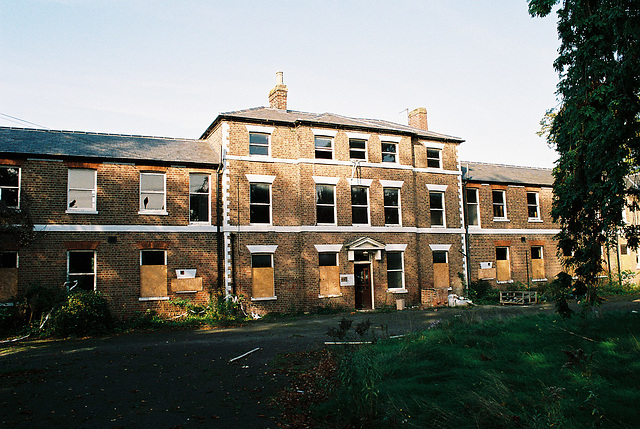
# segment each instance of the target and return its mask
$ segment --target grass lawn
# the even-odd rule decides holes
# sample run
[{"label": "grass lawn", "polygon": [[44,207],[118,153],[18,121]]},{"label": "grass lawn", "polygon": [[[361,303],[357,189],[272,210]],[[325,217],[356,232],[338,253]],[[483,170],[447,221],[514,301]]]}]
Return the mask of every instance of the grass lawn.
[{"label": "grass lawn", "polygon": [[319,425],[338,427],[359,427],[496,428],[535,428],[640,427],[640,313],[607,313],[603,317],[560,319],[556,316],[540,315],[473,323],[457,320],[400,340],[387,340],[371,346],[340,351],[337,379],[340,384],[332,400],[315,407],[315,418]]}]

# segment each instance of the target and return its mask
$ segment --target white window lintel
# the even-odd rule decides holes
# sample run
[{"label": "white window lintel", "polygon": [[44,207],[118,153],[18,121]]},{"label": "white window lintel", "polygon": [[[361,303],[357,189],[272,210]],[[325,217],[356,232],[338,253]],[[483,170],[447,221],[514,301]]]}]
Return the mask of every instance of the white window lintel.
[{"label": "white window lintel", "polygon": [[312,131],[315,137],[316,136],[323,136],[335,138],[336,134],[337,136],[337,131],[335,130],[317,129],[313,128]]},{"label": "white window lintel", "polygon": [[272,134],[274,127],[263,126],[259,125],[246,125],[247,131],[251,133],[255,133]]},{"label": "white window lintel", "polygon": [[316,184],[332,185],[336,186],[340,179],[339,177],[332,177],[316,176],[312,176],[313,179]]},{"label": "white window lintel", "polygon": [[349,139],[359,139],[368,140],[370,136],[370,134],[361,133],[353,132],[346,132],[346,136],[347,135]]},{"label": "white window lintel", "polygon": [[437,143],[429,141],[421,141],[422,144],[426,147],[432,149],[437,149],[441,150],[444,149],[445,145],[442,143]]},{"label": "white window lintel", "polygon": [[385,246],[385,251],[399,251],[403,252],[406,250],[407,244],[388,244],[386,245]]},{"label": "white window lintel", "polygon": [[327,244],[323,245],[318,244],[314,246],[319,253],[322,252],[338,252],[342,249],[342,244]]},{"label": "white window lintel", "polygon": [[447,188],[448,185],[426,184],[427,188],[430,191],[445,192]]},{"label": "white window lintel", "polygon": [[395,143],[400,143],[401,139],[402,141],[402,136],[393,136],[383,135],[379,135],[379,138],[382,143],[386,142]]},{"label": "white window lintel", "polygon": [[351,186],[359,186],[370,187],[374,179],[349,178],[348,180]]},{"label": "white window lintel", "polygon": [[277,176],[265,175],[245,174],[245,175],[247,179],[250,183],[267,183],[272,184],[276,177]]},{"label": "white window lintel", "polygon": [[248,245],[246,246],[250,253],[271,253],[271,254],[275,253],[276,249],[277,249],[278,245]]},{"label": "white window lintel", "polygon": [[379,181],[382,186],[382,187],[389,188],[401,188],[403,185],[404,181],[383,180],[381,180],[383,179],[379,180]]},{"label": "white window lintel", "polygon": [[449,251],[451,246],[451,244],[429,244],[429,248],[430,247],[432,251]]}]

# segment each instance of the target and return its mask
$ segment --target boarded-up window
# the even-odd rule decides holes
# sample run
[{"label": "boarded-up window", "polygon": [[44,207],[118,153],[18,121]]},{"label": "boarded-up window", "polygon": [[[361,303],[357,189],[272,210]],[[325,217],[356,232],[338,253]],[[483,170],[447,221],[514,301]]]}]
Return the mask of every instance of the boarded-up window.
[{"label": "boarded-up window", "polygon": [[252,267],[252,298],[271,298],[275,297],[274,284],[273,254],[262,254],[256,253],[251,255]]},{"label": "boarded-up window", "polygon": [[544,259],[544,251],[542,246],[532,246],[531,249],[532,271],[533,280],[541,280],[546,278],[545,272]]},{"label": "boarded-up window", "polygon": [[68,251],[68,264],[67,277],[69,282],[77,282],[77,288],[90,291],[95,290],[96,269],[95,256],[95,251]]},{"label": "boarded-up window", "polygon": [[509,247],[496,247],[496,280],[499,282],[506,282],[511,280],[510,264],[509,257]]},{"label": "boarded-up window", "polygon": [[448,260],[448,251],[433,251],[433,259],[434,281],[434,288],[447,288],[450,286],[450,282]]},{"label": "boarded-up window", "polygon": [[404,275],[403,252],[397,251],[388,251],[387,254],[387,271],[388,289],[404,289]]},{"label": "boarded-up window", "polygon": [[14,251],[7,252],[0,252],[0,300],[7,300],[17,295],[18,289],[18,254]]},{"label": "boarded-up window", "polygon": [[141,250],[140,281],[140,295],[142,298],[159,297],[165,297],[168,295],[167,288],[167,275],[166,254],[166,250]]},{"label": "boarded-up window", "polygon": [[335,252],[319,252],[319,281],[320,291],[319,295],[322,297],[332,296],[336,296],[340,295],[339,267],[338,264],[338,254]]}]

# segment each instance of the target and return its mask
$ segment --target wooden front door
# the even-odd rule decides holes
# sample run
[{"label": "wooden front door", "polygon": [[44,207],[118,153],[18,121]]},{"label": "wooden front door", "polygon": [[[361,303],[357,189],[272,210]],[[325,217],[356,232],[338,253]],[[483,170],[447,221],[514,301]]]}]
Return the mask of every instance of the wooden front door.
[{"label": "wooden front door", "polygon": [[355,309],[372,309],[371,276],[371,268],[370,264],[354,264],[355,292]]}]

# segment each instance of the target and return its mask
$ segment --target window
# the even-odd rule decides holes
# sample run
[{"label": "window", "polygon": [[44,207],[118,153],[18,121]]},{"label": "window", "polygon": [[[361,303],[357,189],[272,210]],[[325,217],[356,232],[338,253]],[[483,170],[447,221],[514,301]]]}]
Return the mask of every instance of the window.
[{"label": "window", "polygon": [[361,224],[368,225],[369,223],[368,191],[368,187],[360,186],[351,186],[352,219],[352,224]]},{"label": "window", "polygon": [[250,223],[254,224],[262,223],[267,224],[271,224],[271,199],[270,195],[271,187],[270,183],[250,183]]},{"label": "window", "polygon": [[275,298],[274,287],[274,280],[273,257],[273,253],[254,253],[251,255],[252,277],[252,299]]},{"label": "window", "polygon": [[539,280],[545,280],[544,254],[543,246],[531,246],[532,271],[532,276],[534,281]]},{"label": "window", "polygon": [[442,289],[443,288],[448,288],[450,285],[450,281],[448,261],[448,251],[440,250],[433,250],[432,254],[433,258],[434,286],[436,288]]},{"label": "window", "polygon": [[96,258],[95,251],[89,250],[91,251],[68,251],[67,276],[68,281],[72,282],[77,281],[77,285],[76,288],[89,291],[95,290],[96,270]]},{"label": "window", "polygon": [[400,189],[396,188],[383,188],[384,200],[384,205],[385,225],[400,225]]},{"label": "window", "polygon": [[88,169],[68,169],[68,199],[67,212],[96,212],[96,196],[97,192],[96,185],[96,170]]},{"label": "window", "polygon": [[404,275],[403,252],[395,251],[387,251],[387,273],[388,289],[404,289]]},{"label": "window", "polygon": [[335,186],[331,185],[318,184],[316,187],[316,220],[317,224],[335,224],[336,215],[335,212]]},{"label": "window", "polygon": [[269,156],[269,145],[270,135],[265,133],[259,133],[249,132],[249,151],[250,155],[260,155]]},{"label": "window", "polygon": [[492,190],[493,206],[493,213],[494,219],[506,220],[506,208],[505,195],[505,191],[499,190]]},{"label": "window", "polygon": [[333,150],[332,146],[333,144],[333,140],[331,137],[323,136],[315,136],[314,141],[315,139],[315,157],[319,159],[333,159]]},{"label": "window", "polygon": [[167,283],[167,269],[166,250],[152,250],[140,250],[140,298],[162,298],[168,296]]},{"label": "window", "polygon": [[201,173],[192,173],[189,177],[189,204],[190,222],[195,223],[210,223],[210,175]]},{"label": "window", "polygon": [[323,297],[340,296],[340,288],[338,258],[338,253],[334,252],[318,252],[319,262],[319,285],[320,287],[319,296]]},{"label": "window", "polygon": [[441,227],[445,227],[445,212],[444,197],[444,193],[440,192],[431,191],[429,192],[430,210],[431,222],[431,226]]},{"label": "window", "polygon": [[382,162],[393,163],[397,163],[397,144],[392,142],[384,142],[384,140],[381,144],[382,156]]},{"label": "window", "polygon": [[528,218],[531,222],[531,220],[540,220],[539,201],[539,194],[536,192],[527,192],[527,202]]},{"label": "window", "polygon": [[627,255],[629,254],[627,244],[620,244],[620,254],[623,255]]},{"label": "window", "polygon": [[0,251],[0,301],[8,300],[18,295],[18,251]]},{"label": "window", "polygon": [[0,202],[1,202],[12,208],[19,208],[20,181],[20,169],[16,167],[10,167],[0,166]]},{"label": "window", "polygon": [[166,213],[165,207],[166,205],[166,194],[165,190],[166,182],[164,173],[156,173],[140,172],[140,213],[162,214]]},{"label": "window", "polygon": [[479,226],[479,210],[478,189],[466,189],[466,197],[467,217],[467,221],[469,226]]},{"label": "window", "polygon": [[511,281],[510,265],[509,256],[509,247],[496,247],[496,280],[499,282],[507,282]]},{"label": "window", "polygon": [[359,139],[351,138],[349,141],[350,155],[350,159],[359,160],[365,160],[365,162],[367,158],[366,145],[367,141],[363,139]]},{"label": "window", "polygon": [[431,148],[427,148],[427,167],[440,169],[441,167],[441,150],[439,149]]}]

